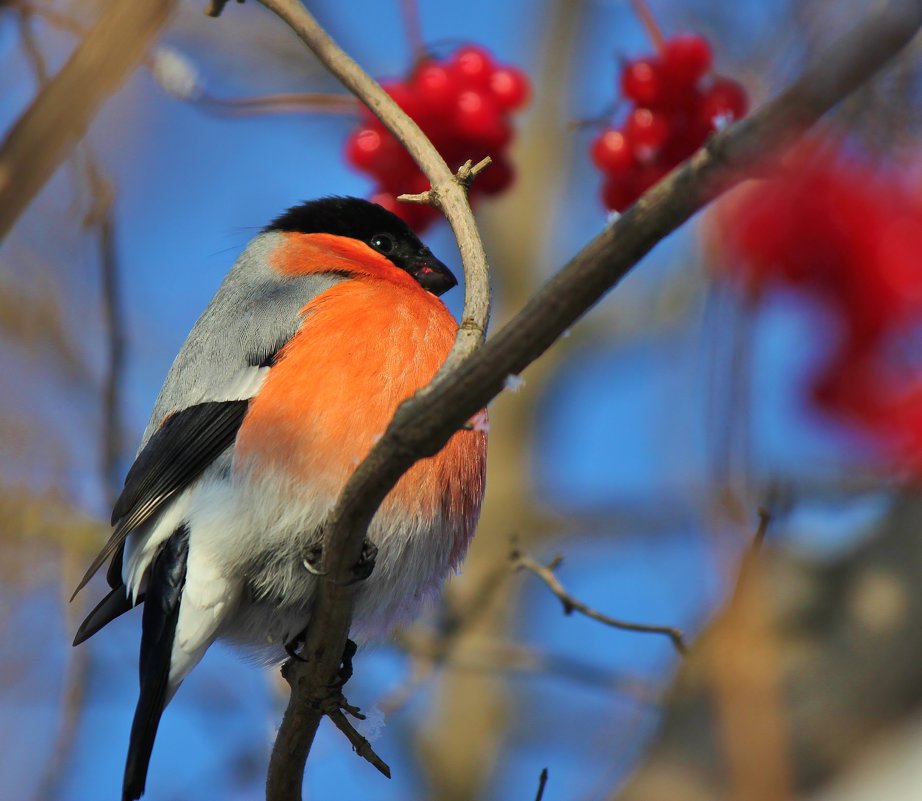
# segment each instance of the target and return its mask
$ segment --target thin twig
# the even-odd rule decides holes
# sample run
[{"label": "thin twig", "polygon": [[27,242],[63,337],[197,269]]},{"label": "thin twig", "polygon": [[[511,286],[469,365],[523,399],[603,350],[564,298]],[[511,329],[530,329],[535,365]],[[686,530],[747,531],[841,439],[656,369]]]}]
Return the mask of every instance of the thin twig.
[{"label": "thin twig", "polygon": [[100,449],[102,482],[110,503],[114,504],[119,490],[122,426],[122,392],[124,373],[125,341],[125,324],[120,296],[120,276],[115,228],[112,188],[99,167],[95,154],[87,146],[85,157],[87,178],[91,194],[91,208],[86,216],[85,223],[96,227],[100,262],[102,302],[106,357],[102,385],[102,400],[101,445]]},{"label": "thin twig", "polygon": [[407,37],[412,53],[414,62],[425,58],[426,54],[426,50],[422,32],[421,20],[417,0],[402,0],[401,4]]},{"label": "thin twig", "polygon": [[657,51],[662,51],[664,47],[665,38],[650,8],[645,0],[630,0],[631,6],[643,25]]},{"label": "thin twig", "polygon": [[542,801],[545,789],[548,779],[548,771],[547,767],[544,767],[541,772],[539,778],[539,782],[537,792],[535,797],[535,801]]},{"label": "thin twig", "polygon": [[758,512],[759,522],[751,546],[752,551],[757,552],[762,548],[766,537],[769,525],[772,519],[771,511],[764,507],[759,507]]},{"label": "thin twig", "polygon": [[[460,166],[455,175],[455,181],[467,192],[476,177],[492,163],[492,159],[488,155],[472,167],[472,161],[468,160]],[[442,209],[442,201],[439,192],[432,187],[424,192],[413,194],[402,194],[397,197],[399,201],[431,206],[438,209]]]},{"label": "thin twig", "polygon": [[293,112],[301,112],[337,114],[355,114],[359,109],[359,105],[353,95],[313,92],[311,93],[285,93],[253,97],[235,98],[219,98],[208,94],[194,100],[196,105],[214,113],[236,116]]},{"label": "thin twig", "polygon": [[86,30],[84,26],[75,19],[48,6],[27,2],[23,0],[8,0],[11,6],[19,10],[23,16],[35,16],[39,17],[51,26],[78,36],[84,35]]},{"label": "thin twig", "polygon": [[762,554],[762,549],[772,518],[771,513],[764,507],[758,507],[758,523],[753,537],[740,562],[734,587],[732,597],[737,597],[746,581],[750,580],[752,575],[756,569]]},{"label": "thin twig", "polygon": [[391,778],[391,769],[376,753],[367,739],[356,730],[349,721],[343,711],[338,709],[326,713],[334,724],[348,739],[357,755],[364,759],[372,765],[387,778]]},{"label": "thin twig", "polygon": [[[205,10],[205,15],[212,17],[219,17],[223,11],[224,8],[231,0],[210,0]],[[245,0],[237,0],[238,4],[242,4]]]},{"label": "thin twig", "polygon": [[681,631],[674,627],[635,623],[610,616],[593,609],[583,602],[578,600],[567,591],[557,577],[554,570],[562,560],[558,557],[545,567],[532,558],[514,549],[510,557],[515,570],[527,570],[541,579],[561,602],[565,614],[570,615],[575,611],[608,626],[622,630],[667,636],[680,654],[685,655],[687,650]]}]

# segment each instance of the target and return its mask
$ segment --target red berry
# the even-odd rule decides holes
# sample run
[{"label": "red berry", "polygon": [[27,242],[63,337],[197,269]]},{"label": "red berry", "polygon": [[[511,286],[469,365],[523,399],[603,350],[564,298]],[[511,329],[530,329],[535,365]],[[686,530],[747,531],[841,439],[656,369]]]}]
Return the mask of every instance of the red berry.
[{"label": "red berry", "polygon": [[639,195],[635,187],[631,176],[626,176],[622,178],[607,178],[603,184],[601,193],[604,206],[613,211],[622,212],[636,200]]},{"label": "red berry", "polygon": [[392,213],[398,213],[399,208],[402,204],[397,201],[395,194],[388,192],[378,192],[372,196],[371,201],[381,206]]},{"label": "red berry", "polygon": [[481,174],[477,177],[472,186],[472,190],[487,195],[495,195],[507,189],[513,182],[515,178],[514,168],[508,160],[500,156]]},{"label": "red berry", "polygon": [[457,79],[461,88],[484,89],[488,88],[491,75],[495,69],[493,58],[485,48],[469,45],[457,50],[449,67],[452,73]]},{"label": "red berry", "polygon": [[635,184],[636,190],[639,196],[656,184],[670,172],[671,168],[662,163],[654,162],[654,163],[643,165],[639,168],[635,177]]},{"label": "red berry", "polygon": [[393,82],[382,83],[382,87],[392,98],[405,113],[415,120],[423,114],[423,107],[415,93],[406,85],[395,81]]},{"label": "red berry", "polygon": [[530,87],[528,79],[523,72],[512,67],[500,67],[493,71],[489,78],[489,86],[494,98],[500,107],[507,110],[517,110],[527,103],[530,93]]},{"label": "red berry", "polygon": [[743,117],[748,109],[748,100],[746,92],[743,86],[732,79],[720,77],[715,79],[712,85],[705,93],[701,102],[699,113],[702,123],[706,125],[709,131],[716,130],[728,121],[734,121]]},{"label": "red berry", "polygon": [[660,65],[655,59],[638,59],[624,66],[621,77],[621,87],[624,95],[639,105],[648,106],[656,103],[660,98],[663,87],[663,83]]},{"label": "red berry", "polygon": [[670,126],[668,118],[662,113],[653,111],[647,108],[635,108],[628,117],[625,134],[632,144],[635,156],[642,161],[650,161],[665,143],[670,134]]},{"label": "red berry", "polygon": [[489,148],[501,148],[508,143],[508,126],[505,122],[500,111],[491,97],[472,90],[462,91],[458,97],[453,118],[457,133]]},{"label": "red berry", "polygon": [[591,155],[594,162],[600,169],[611,176],[622,176],[632,169],[636,163],[632,145],[623,132],[613,129],[608,129],[599,134],[591,146]]},{"label": "red berry", "polygon": [[412,86],[421,105],[425,106],[430,112],[430,116],[448,113],[454,104],[458,90],[457,83],[446,66],[438,62],[426,62],[418,67],[412,79]]},{"label": "red berry", "polygon": [[712,53],[710,45],[704,37],[694,34],[682,34],[669,39],[664,43],[663,60],[663,69],[670,79],[683,86],[690,86],[694,84],[710,69],[712,61]]},{"label": "red berry", "polygon": [[346,157],[348,162],[359,170],[368,171],[378,162],[382,151],[384,134],[377,130],[370,128],[362,128],[352,133],[349,137],[346,144]]},{"label": "red berry", "polygon": [[688,110],[679,110],[670,116],[670,134],[668,140],[659,153],[663,162],[674,166],[691,156],[705,141],[710,131],[708,127],[701,124],[699,111],[700,101],[700,95]]}]

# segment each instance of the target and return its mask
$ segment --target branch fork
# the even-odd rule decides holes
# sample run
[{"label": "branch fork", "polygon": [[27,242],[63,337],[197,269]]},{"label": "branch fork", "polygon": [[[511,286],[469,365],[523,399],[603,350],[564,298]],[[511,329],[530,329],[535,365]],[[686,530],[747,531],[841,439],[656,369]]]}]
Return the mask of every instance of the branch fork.
[{"label": "branch fork", "polygon": [[[461,186],[465,193],[469,192],[475,178],[492,163],[491,157],[487,156],[475,165],[472,166],[472,160],[468,159],[457,171],[453,177],[453,182]],[[397,197],[399,201],[424,205],[429,205],[441,210],[442,206],[441,195],[437,187],[434,186],[425,192],[413,194],[402,194]]]}]

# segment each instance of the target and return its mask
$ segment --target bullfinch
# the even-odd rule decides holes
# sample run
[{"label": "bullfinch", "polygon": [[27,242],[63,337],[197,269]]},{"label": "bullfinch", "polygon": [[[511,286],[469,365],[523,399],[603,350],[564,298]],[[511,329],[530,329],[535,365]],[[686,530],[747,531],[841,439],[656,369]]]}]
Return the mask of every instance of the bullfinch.
[{"label": "bullfinch", "polygon": [[[153,744],[163,709],[211,644],[220,637],[243,645],[268,663],[280,661],[296,647],[308,624],[317,579],[304,555],[319,547],[321,527],[349,476],[384,431],[397,406],[432,378],[453,344],[458,325],[438,297],[457,283],[453,275],[395,214],[361,199],[336,197],[302,203],[278,217],[250,242],[193,328],[166,377],[112,516],[114,532],[85,574],[78,592],[107,560],[110,593],[92,610],[75,635],[76,646],[130,608],[143,603],[140,655],[140,693],[132,725],[122,793],[123,801],[133,801],[143,794]],[[484,490],[486,435],[483,424],[458,431],[436,456],[421,460],[404,475],[376,513],[367,535],[376,550],[373,572],[358,588],[352,636],[361,639],[383,634],[396,622],[412,615],[461,561],[476,526]]]}]

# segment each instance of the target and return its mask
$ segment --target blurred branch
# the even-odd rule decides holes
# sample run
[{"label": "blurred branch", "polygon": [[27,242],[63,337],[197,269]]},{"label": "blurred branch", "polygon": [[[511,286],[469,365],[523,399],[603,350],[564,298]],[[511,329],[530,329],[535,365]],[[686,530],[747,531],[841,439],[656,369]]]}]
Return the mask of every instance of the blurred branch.
[{"label": "blurred branch", "polygon": [[[403,650],[415,657],[431,671],[437,666],[463,672],[492,672],[506,674],[551,675],[591,687],[625,695],[648,704],[654,704],[661,695],[653,683],[632,675],[614,672],[566,655],[543,651],[532,646],[496,639],[479,639],[460,647],[454,647],[438,634],[433,632],[408,631],[398,637],[398,643]],[[391,710],[399,708],[398,700],[384,700],[384,704]],[[424,672],[421,677],[412,683],[412,687],[418,687],[429,675]],[[393,696],[400,700],[408,693],[399,687]]]},{"label": "blurred branch", "polygon": [[[35,796],[40,801],[50,801],[58,794],[62,777],[73,748],[85,696],[88,662],[88,653],[69,655],[66,660],[67,670],[65,674],[61,713],[51,753],[43,769]],[[44,89],[49,79],[47,64],[35,38],[31,23],[32,12],[22,7],[19,17],[20,40],[39,87]],[[63,550],[61,557],[62,586],[69,586],[67,573],[74,563],[75,552],[71,547]],[[73,617],[74,609],[65,605],[65,618]]]},{"label": "blurred branch", "polygon": [[100,106],[121,84],[143,57],[150,42],[159,34],[176,4],[176,0],[150,0],[140,3],[111,0],[101,17],[58,73],[51,79],[13,126],[0,147],[0,241],[4,238],[18,217],[82,137]]},{"label": "blurred branch", "polygon": [[667,636],[677,651],[683,655],[688,651],[681,630],[673,627],[635,623],[615,618],[595,610],[568,593],[553,571],[564,560],[560,555],[545,567],[529,556],[523,554],[515,547],[510,556],[513,569],[529,571],[541,579],[562,603],[564,614],[570,615],[575,611],[606,625],[621,630],[662,635]]},{"label": "blurred branch", "polygon": [[568,656],[544,652],[529,646],[503,640],[482,633],[479,623],[508,582],[508,566],[501,562],[488,572],[468,594],[469,601],[458,608],[448,603],[450,596],[445,596],[434,629],[418,625],[397,632],[396,644],[411,657],[412,667],[408,678],[378,703],[378,708],[388,716],[404,705],[418,688],[432,677],[437,667],[466,673],[521,674],[546,674],[631,696],[646,703],[653,703],[659,695],[650,684],[631,676],[614,674]]},{"label": "blurred branch", "polygon": [[96,226],[99,250],[106,357],[102,385],[100,466],[102,483],[110,504],[114,503],[121,483],[119,459],[121,453],[122,417],[121,403],[124,367],[125,341],[125,326],[120,299],[120,277],[116,242],[112,188],[103,176],[93,151],[86,149],[86,170],[91,196],[91,208],[86,217],[86,224]]},{"label": "blurred branch", "polygon": [[[67,766],[72,754],[85,701],[90,666],[88,649],[67,649],[66,670],[63,682],[60,717],[51,752],[41,776],[34,798],[38,801],[53,801],[60,796],[62,784]],[[61,587],[69,587],[81,576],[83,555],[76,549],[64,548],[61,555]],[[82,615],[80,605],[72,605],[65,602],[62,604],[67,632],[73,631]]]},{"label": "blurred branch", "polygon": [[360,107],[352,95],[323,93],[284,93],[256,97],[234,98],[221,98],[209,95],[205,95],[195,100],[196,104],[206,110],[219,114],[238,116],[292,112],[300,112],[342,114],[356,113]]},{"label": "blurred branch", "polygon": [[629,784],[611,797],[623,801],[667,798],[671,801],[719,801],[805,797],[836,775],[854,767],[884,732],[912,719],[922,711],[922,584],[918,580],[922,566],[922,501],[909,492],[894,507],[874,539],[833,562],[811,563],[768,549],[742,573],[737,592],[685,661],[665,707],[665,717],[654,742]]},{"label": "blurred branch", "polygon": [[[437,453],[456,430],[503,390],[509,375],[518,375],[636,265],[655,245],[715,198],[746,178],[758,175],[826,112],[877,71],[911,40],[922,24],[922,4],[915,0],[892,2],[866,20],[826,52],[787,91],[746,120],[719,133],[691,159],[664,179],[575,257],[533,297],[518,316],[478,350],[485,326],[489,294],[486,266],[479,238],[462,188],[418,128],[376,84],[335,45],[306,10],[294,0],[262,0],[286,21],[329,69],[373,111],[407,148],[432,183],[458,240],[468,281],[464,315],[453,355],[432,384],[401,405],[383,437],[351,477],[325,527],[322,569],[328,578],[321,581],[303,654],[310,660],[293,671],[292,692],[270,765],[266,797],[273,801],[301,798],[304,766],[321,714],[320,705],[336,675],[350,625],[355,587],[340,583],[359,557],[366,528],[384,497],[416,460]],[[475,302],[480,314],[471,313]]]},{"label": "blurred branch", "polygon": [[85,28],[75,19],[52,8],[42,4],[37,4],[20,0],[8,0],[9,5],[19,10],[23,18],[34,16],[40,17],[51,26],[79,36],[85,34]]},{"label": "blurred branch", "polygon": [[538,786],[535,798],[535,801],[542,801],[545,789],[548,779],[548,770],[545,766],[540,773]]},{"label": "blurred branch", "polygon": [[425,40],[422,34],[422,28],[418,4],[416,0],[401,0],[401,5],[405,28],[408,41],[415,60],[420,60],[424,58],[426,54]]}]

